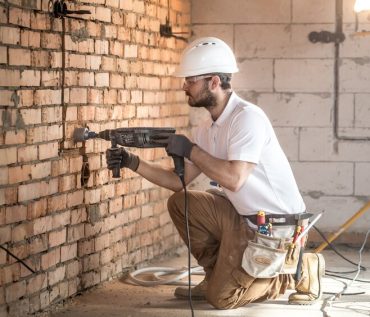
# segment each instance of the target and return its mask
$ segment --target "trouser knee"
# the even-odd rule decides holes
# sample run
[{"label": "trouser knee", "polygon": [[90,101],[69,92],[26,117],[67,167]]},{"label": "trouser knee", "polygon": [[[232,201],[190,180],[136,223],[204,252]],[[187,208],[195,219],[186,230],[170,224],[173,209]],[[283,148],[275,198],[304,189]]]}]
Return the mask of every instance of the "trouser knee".
[{"label": "trouser knee", "polygon": [[182,207],[184,200],[184,192],[182,191],[180,192],[176,192],[170,196],[167,202],[167,207],[169,212],[171,216],[180,211],[180,213],[183,209]]}]

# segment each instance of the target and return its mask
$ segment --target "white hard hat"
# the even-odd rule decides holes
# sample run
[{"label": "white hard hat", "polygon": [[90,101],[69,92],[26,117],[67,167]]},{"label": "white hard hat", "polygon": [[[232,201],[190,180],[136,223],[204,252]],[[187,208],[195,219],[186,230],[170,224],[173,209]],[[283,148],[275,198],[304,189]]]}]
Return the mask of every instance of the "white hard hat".
[{"label": "white hard hat", "polygon": [[228,45],[223,41],[214,37],[203,37],[205,38],[200,38],[190,43],[183,52],[180,63],[173,75],[176,77],[188,77],[212,73],[235,73],[239,71],[236,62],[234,54]]}]

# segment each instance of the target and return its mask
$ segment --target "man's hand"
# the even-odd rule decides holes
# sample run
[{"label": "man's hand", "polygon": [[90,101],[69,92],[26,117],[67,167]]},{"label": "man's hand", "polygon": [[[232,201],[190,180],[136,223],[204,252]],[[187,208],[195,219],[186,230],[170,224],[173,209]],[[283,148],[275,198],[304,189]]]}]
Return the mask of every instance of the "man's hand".
[{"label": "man's hand", "polygon": [[123,147],[118,147],[120,148],[111,148],[107,149],[106,154],[106,158],[108,169],[112,170],[116,167],[120,167],[121,168],[126,167],[134,171],[136,171],[139,165],[140,161],[138,156],[133,154],[129,152]]},{"label": "man's hand", "polygon": [[190,159],[190,155],[193,147],[195,144],[190,141],[186,136],[182,135],[179,135],[173,134],[169,136],[168,140],[168,144],[166,148],[167,153],[170,155],[176,155],[181,157],[185,157],[189,159]]}]

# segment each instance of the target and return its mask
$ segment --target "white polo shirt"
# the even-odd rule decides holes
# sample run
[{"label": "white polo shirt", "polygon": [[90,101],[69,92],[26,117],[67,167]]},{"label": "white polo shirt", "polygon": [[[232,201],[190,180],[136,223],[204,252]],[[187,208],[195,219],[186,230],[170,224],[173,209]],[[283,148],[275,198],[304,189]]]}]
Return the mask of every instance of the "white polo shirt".
[{"label": "white polo shirt", "polygon": [[300,213],[305,211],[305,205],[297,185],[289,163],[278,141],[272,126],[269,120],[261,108],[240,98],[233,92],[228,103],[220,117],[215,122],[210,118],[195,130],[194,141],[198,146],[216,158],[227,160],[239,160],[258,164],[238,192],[233,192],[224,188],[225,193],[238,212],[243,215],[255,214],[260,210],[270,213],[281,213],[285,214]]}]

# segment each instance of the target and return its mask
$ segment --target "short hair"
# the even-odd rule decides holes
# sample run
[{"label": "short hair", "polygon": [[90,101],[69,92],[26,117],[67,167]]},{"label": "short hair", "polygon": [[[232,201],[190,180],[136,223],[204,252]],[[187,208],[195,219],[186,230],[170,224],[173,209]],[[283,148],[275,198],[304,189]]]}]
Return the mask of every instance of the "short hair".
[{"label": "short hair", "polygon": [[231,88],[231,83],[232,74],[230,73],[213,73],[209,75],[216,76],[218,76],[220,79],[221,83],[220,85],[222,89],[226,90]]}]

